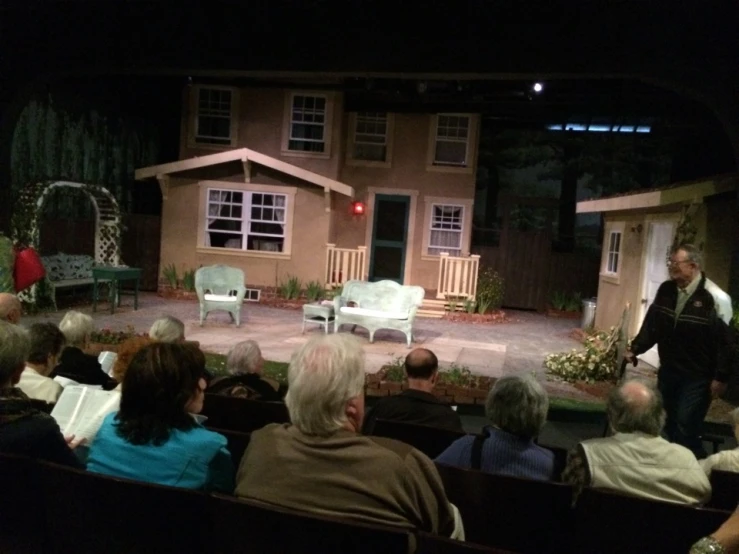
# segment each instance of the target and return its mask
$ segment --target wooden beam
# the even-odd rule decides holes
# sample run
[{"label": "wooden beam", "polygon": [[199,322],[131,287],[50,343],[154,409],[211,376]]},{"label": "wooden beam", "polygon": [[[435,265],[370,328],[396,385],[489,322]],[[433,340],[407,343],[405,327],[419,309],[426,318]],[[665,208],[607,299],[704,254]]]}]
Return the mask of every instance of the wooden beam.
[{"label": "wooden beam", "polygon": [[250,183],[251,179],[251,161],[247,158],[245,157],[241,159],[243,167],[244,173],[244,182],[246,183]]},{"label": "wooden beam", "polygon": [[200,168],[236,160],[240,160],[246,156],[246,149],[236,149],[204,156],[189,158],[189,159],[142,168],[135,170],[135,180],[141,180],[157,176],[159,174],[166,174]]},{"label": "wooden beam", "polygon": [[170,186],[170,179],[169,175],[165,174],[158,174],[156,177],[159,184],[162,195],[162,199],[165,200],[168,198],[168,193]]},{"label": "wooden beam", "polygon": [[331,189],[327,187],[325,188],[324,189],[324,199],[325,211],[326,213],[330,213],[331,209]]}]

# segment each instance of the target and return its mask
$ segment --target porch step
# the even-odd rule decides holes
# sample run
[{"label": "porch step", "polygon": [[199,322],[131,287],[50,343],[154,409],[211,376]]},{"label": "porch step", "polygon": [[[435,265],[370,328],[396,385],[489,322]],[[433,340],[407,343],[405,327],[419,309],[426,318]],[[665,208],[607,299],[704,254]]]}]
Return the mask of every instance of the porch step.
[{"label": "porch step", "polygon": [[435,310],[428,310],[422,308],[416,311],[417,317],[440,319],[444,316],[445,311]]},{"label": "porch step", "polygon": [[438,319],[443,317],[445,313],[445,302],[441,300],[425,298],[420,308],[418,309],[417,314],[419,317],[434,318]]}]

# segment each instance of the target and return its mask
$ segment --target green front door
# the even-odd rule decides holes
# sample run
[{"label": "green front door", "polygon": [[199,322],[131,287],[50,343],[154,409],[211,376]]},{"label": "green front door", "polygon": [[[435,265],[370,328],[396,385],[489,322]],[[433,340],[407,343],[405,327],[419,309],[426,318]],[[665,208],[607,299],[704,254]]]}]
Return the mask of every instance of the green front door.
[{"label": "green front door", "polygon": [[403,284],[409,210],[410,200],[409,196],[384,195],[376,195],[374,207],[373,228],[370,260],[369,281],[388,279]]}]

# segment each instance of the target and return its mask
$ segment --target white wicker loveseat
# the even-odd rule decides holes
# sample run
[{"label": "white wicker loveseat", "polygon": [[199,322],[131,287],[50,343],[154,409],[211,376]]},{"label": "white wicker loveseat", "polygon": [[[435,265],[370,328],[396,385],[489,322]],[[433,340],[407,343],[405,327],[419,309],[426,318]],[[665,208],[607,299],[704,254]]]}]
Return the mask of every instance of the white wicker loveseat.
[{"label": "white wicker loveseat", "polygon": [[413,336],[412,329],[417,310],[423,302],[425,292],[422,287],[401,285],[393,281],[386,280],[375,282],[353,280],[345,283],[340,296],[334,298],[334,308],[335,312],[334,331],[338,332],[341,325],[359,325],[369,330],[369,341],[373,342],[375,332],[380,329],[393,329],[403,332],[406,336],[408,348],[410,347]]}]

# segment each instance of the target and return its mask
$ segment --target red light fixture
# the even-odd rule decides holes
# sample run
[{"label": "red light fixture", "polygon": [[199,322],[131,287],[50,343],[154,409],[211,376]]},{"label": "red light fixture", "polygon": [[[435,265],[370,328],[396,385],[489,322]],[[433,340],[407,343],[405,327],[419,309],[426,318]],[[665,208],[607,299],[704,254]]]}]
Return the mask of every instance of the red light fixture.
[{"label": "red light fixture", "polygon": [[351,207],[351,211],[353,215],[364,215],[365,213],[365,206],[363,202],[357,201],[353,201]]}]

